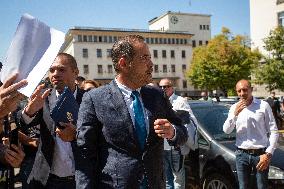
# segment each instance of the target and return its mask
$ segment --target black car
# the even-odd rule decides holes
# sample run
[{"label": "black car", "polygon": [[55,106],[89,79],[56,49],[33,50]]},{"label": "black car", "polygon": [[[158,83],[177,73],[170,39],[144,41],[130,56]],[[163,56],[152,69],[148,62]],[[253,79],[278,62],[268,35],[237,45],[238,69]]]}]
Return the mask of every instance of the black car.
[{"label": "black car", "polygon": [[[223,132],[223,124],[227,118],[230,106],[222,104],[202,102],[200,101],[189,102],[192,110],[198,122],[197,124],[198,128],[198,144],[199,148],[195,151],[191,151],[185,160],[185,164],[187,179],[187,188],[219,189],[227,189],[238,188],[235,160],[236,158],[234,152],[236,148],[235,143],[235,131],[228,135]],[[270,188],[284,188],[284,150],[283,146],[279,146],[274,153],[269,170],[269,184]],[[252,185],[251,188],[255,188]]]}]

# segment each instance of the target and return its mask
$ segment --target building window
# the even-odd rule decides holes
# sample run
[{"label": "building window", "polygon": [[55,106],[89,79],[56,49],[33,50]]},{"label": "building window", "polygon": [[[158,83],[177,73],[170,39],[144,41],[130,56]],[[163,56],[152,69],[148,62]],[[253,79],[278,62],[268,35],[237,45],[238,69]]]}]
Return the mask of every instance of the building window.
[{"label": "building window", "polygon": [[184,39],[184,44],[187,44],[187,39]]},{"label": "building window", "polygon": [[110,58],[111,56],[111,49],[107,49],[107,57]]},{"label": "building window", "polygon": [[207,25],[207,30],[209,30],[209,25]]},{"label": "building window", "polygon": [[159,43],[162,44],[163,44],[163,39],[161,38],[159,38]]},{"label": "building window", "polygon": [[206,30],[206,25],[203,25],[203,30]]},{"label": "building window", "polygon": [[102,57],[102,49],[97,49],[97,57],[100,58]]},{"label": "building window", "polygon": [[202,30],[202,26],[201,24],[199,29]]},{"label": "building window", "polygon": [[86,74],[84,75],[89,74],[89,66],[87,65],[83,65],[83,73]]},{"label": "building window", "polygon": [[175,44],[175,40],[176,39],[172,38],[172,44]]},{"label": "building window", "polygon": [[99,75],[100,74],[104,73],[103,72],[103,70],[102,65],[97,65]]},{"label": "building window", "polygon": [[78,41],[81,42],[82,42],[82,36],[80,35],[78,35]]},{"label": "building window", "polygon": [[97,36],[93,36],[93,41],[96,42],[97,42]]},{"label": "building window", "polygon": [[108,73],[111,74],[113,73],[112,65],[108,65]]},{"label": "building window", "polygon": [[151,44],[154,44],[154,38],[151,38],[150,41]]},{"label": "building window", "polygon": [[109,36],[109,41],[107,42],[112,43],[113,42],[112,37],[113,36]]},{"label": "building window", "polygon": [[187,88],[187,81],[185,80],[183,80],[182,84],[183,82],[183,88]]},{"label": "building window", "polygon": [[182,70],[183,72],[186,71],[186,65],[184,63],[182,66]]},{"label": "building window", "polygon": [[280,26],[284,26],[284,12],[280,12],[279,14],[278,12],[278,25]]},{"label": "building window", "polygon": [[83,58],[88,58],[88,49],[84,48],[82,50],[82,54]]},{"label": "building window", "polygon": [[164,44],[167,44],[167,38],[164,38],[163,41]]},{"label": "building window", "polygon": [[147,41],[145,42],[149,44],[149,38],[144,39]]},{"label": "building window", "polygon": [[117,37],[115,35],[113,39],[114,39],[114,43],[115,42],[117,41]]},{"label": "building window", "polygon": [[157,50],[153,50],[154,58],[158,58],[158,51]]},{"label": "building window", "polygon": [[176,44],[179,44],[179,39],[177,37],[176,42]]},{"label": "building window", "polygon": [[88,37],[88,41],[91,42],[93,41],[92,36],[93,35],[89,35]]},{"label": "building window", "polygon": [[206,39],[205,44],[208,45],[208,41]]},{"label": "building window", "polygon": [[171,72],[174,73],[176,72],[175,67],[175,65],[173,63],[171,66]]},{"label": "building window", "polygon": [[193,48],[196,47],[196,41],[194,40],[192,40],[192,46]]},{"label": "building window", "polygon": [[98,40],[99,38],[98,42],[102,42],[102,36],[99,36]]},{"label": "building window", "polygon": [[158,44],[158,38],[155,38],[155,42],[153,43]]},{"label": "building window", "polygon": [[107,43],[107,36],[103,36],[103,42]]},{"label": "building window", "polygon": [[168,44],[171,44],[171,40],[172,39],[168,38]]},{"label": "building window", "polygon": [[156,73],[160,72],[159,71],[158,65],[154,65],[154,72]]},{"label": "building window", "polygon": [[277,0],[276,4],[278,5],[284,3],[284,0]]},{"label": "building window", "polygon": [[202,46],[202,40],[199,40],[199,46]]},{"label": "building window", "polygon": [[166,58],[166,50],[162,50],[162,57],[165,58]]},{"label": "building window", "polygon": [[85,35],[83,35],[83,42],[87,42],[87,36]]},{"label": "building window", "polygon": [[186,51],[184,50],[182,50],[182,58],[186,58]]},{"label": "building window", "polygon": [[173,50],[171,50],[171,58],[175,58],[175,51]]},{"label": "building window", "polygon": [[163,65],[163,73],[167,73],[167,65]]}]

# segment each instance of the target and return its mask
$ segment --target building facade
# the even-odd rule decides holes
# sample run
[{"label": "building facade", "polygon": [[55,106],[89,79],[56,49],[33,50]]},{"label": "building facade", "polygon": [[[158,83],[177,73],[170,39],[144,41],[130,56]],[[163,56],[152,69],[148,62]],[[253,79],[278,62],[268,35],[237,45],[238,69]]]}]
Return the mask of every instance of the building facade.
[{"label": "building facade", "polygon": [[263,54],[268,55],[270,55],[266,51],[265,52],[263,39],[269,36],[270,31],[274,29],[278,26],[280,25],[284,26],[284,0],[250,0],[250,34],[252,42],[252,46],[251,44],[252,49],[258,48]]},{"label": "building facade", "polygon": [[109,83],[115,76],[115,72],[112,63],[111,56],[111,49],[114,42],[124,36],[131,34],[140,35],[144,37],[146,42],[149,46],[154,66],[153,67],[153,76],[154,82],[158,83],[159,80],[166,77],[172,79],[178,93],[184,93],[189,96],[194,96],[199,95],[200,91],[196,90],[185,78],[185,73],[189,67],[192,57],[192,51],[194,47],[207,44],[211,36],[210,27],[210,15],[195,15],[191,14],[167,12],[167,13],[157,18],[152,19],[149,23],[149,30],[124,29],[110,28],[80,27],[75,27],[69,30],[67,34],[64,46],[62,51],[72,55],[77,59],[80,75],[88,79],[93,79],[97,81],[101,84]]},{"label": "building facade", "polygon": [[[258,49],[264,56],[269,56],[269,52],[264,49],[264,45],[263,39],[269,36],[270,31],[275,29],[276,27],[280,25],[284,26],[284,0],[250,0],[250,26],[251,48],[254,49]],[[266,97],[270,95],[266,89],[264,85],[255,85],[254,88],[253,94],[256,96]],[[280,96],[284,96],[284,93],[276,90],[276,94]]]}]

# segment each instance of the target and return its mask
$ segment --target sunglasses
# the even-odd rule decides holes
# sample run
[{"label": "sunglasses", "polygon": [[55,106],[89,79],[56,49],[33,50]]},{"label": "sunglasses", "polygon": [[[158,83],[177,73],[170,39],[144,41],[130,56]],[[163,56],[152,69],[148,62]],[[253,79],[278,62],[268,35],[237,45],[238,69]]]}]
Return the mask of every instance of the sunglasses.
[{"label": "sunglasses", "polygon": [[158,86],[162,89],[166,89],[172,87],[169,85],[166,85],[162,86]]}]

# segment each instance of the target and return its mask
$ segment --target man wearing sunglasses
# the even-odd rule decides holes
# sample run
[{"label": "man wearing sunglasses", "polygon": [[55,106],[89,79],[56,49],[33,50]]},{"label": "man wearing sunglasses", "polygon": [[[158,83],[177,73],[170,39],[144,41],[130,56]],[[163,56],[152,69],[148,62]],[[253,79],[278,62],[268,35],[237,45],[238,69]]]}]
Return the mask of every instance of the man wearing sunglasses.
[{"label": "man wearing sunglasses", "polygon": [[[164,168],[166,176],[166,189],[185,189],[185,178],[184,159],[185,155],[189,153],[190,149],[195,150],[197,147],[196,137],[190,137],[196,135],[188,133],[189,137],[187,143],[180,147],[176,147],[170,146],[166,140],[164,140]],[[182,97],[175,94],[173,86],[171,79],[165,78],[160,81],[159,86],[164,91],[166,95],[169,99],[175,111],[183,110],[189,113],[188,116],[192,117],[194,121],[196,121],[191,109],[186,99]],[[188,131],[189,132],[189,128]]]}]

